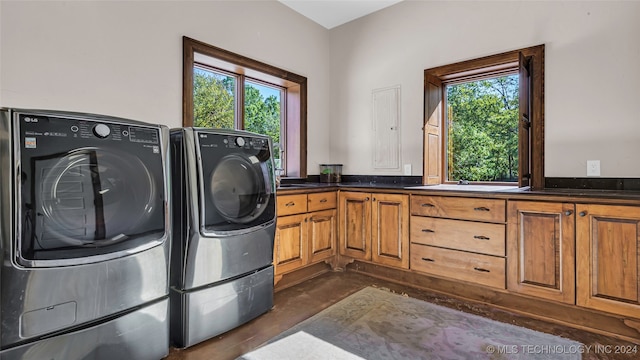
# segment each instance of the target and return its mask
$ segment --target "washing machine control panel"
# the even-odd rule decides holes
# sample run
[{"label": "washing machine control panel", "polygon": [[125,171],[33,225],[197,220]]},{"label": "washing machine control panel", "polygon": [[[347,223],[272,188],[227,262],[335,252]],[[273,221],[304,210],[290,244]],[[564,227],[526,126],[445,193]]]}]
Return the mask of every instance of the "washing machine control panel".
[{"label": "washing machine control panel", "polygon": [[200,145],[206,147],[220,147],[220,146],[233,149],[234,148],[238,148],[258,150],[267,150],[269,147],[267,138],[250,137],[233,135],[214,135],[201,133],[199,136]]},{"label": "washing machine control panel", "polygon": [[38,142],[37,139],[43,137],[48,137],[65,138],[69,141],[82,140],[90,141],[94,139],[101,139],[115,141],[128,141],[134,143],[155,145],[159,145],[159,130],[156,128],[149,128],[116,123],[117,122],[105,122],[93,120],[63,118],[59,117],[36,115],[20,114],[20,120],[21,130],[26,138],[30,141],[26,147],[31,147]]}]

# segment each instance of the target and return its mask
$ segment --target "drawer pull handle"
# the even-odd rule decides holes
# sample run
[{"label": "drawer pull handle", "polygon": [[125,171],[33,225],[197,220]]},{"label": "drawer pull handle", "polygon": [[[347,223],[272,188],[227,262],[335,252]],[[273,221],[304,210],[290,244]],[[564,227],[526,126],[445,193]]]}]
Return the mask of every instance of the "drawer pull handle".
[{"label": "drawer pull handle", "polygon": [[424,203],[420,206],[425,207],[434,207],[434,205],[429,203]]},{"label": "drawer pull handle", "polygon": [[432,259],[430,258],[426,258],[425,257],[421,258],[422,260],[430,262],[436,262]]},{"label": "drawer pull handle", "polygon": [[475,239],[482,240],[490,240],[490,237],[488,237],[480,235],[478,235],[474,236]]},{"label": "drawer pull handle", "polygon": [[476,211],[490,211],[490,209],[486,207],[477,207],[473,209]]},{"label": "drawer pull handle", "polygon": [[295,202],[292,201],[285,204],[286,207],[290,207],[295,205]]},{"label": "drawer pull handle", "polygon": [[314,217],[311,217],[310,221],[313,222],[330,221],[331,219],[331,217],[327,216],[318,216]]},{"label": "drawer pull handle", "polygon": [[423,229],[420,231],[427,233],[433,233],[436,231],[429,229]]},{"label": "drawer pull handle", "polygon": [[328,200],[324,198],[319,201],[321,203],[326,203]]},{"label": "drawer pull handle", "polygon": [[487,273],[491,271],[483,268],[475,267],[474,266],[474,270],[481,272],[487,272]]}]

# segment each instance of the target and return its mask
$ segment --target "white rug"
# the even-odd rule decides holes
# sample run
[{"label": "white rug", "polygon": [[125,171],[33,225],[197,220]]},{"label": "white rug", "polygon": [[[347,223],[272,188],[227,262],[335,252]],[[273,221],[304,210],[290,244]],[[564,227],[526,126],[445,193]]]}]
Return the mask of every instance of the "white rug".
[{"label": "white rug", "polygon": [[242,359],[247,360],[299,360],[303,359],[308,360],[364,360],[364,359],[306,333],[302,331],[300,331],[262,347],[247,354],[243,355]]}]

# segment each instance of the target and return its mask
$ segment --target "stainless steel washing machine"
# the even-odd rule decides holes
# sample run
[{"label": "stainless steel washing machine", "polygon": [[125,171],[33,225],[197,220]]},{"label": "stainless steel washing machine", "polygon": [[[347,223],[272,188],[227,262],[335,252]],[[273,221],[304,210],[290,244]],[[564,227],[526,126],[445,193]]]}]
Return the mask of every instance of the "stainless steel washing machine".
[{"label": "stainless steel washing machine", "polygon": [[172,196],[174,203],[174,236],[172,246],[170,278],[171,290],[170,332],[173,344],[179,347],[188,347],[234,328],[268,311],[273,306],[273,250],[276,217],[274,168],[271,152],[272,147],[270,138],[249,132],[191,128],[171,130]]},{"label": "stainless steel washing machine", "polygon": [[13,109],[1,109],[0,114],[0,164],[2,183],[1,201],[3,262],[1,272],[0,316],[1,320],[0,359],[158,359],[167,355],[169,346],[168,317],[168,269],[171,221],[168,188],[168,148],[169,132],[167,127],[111,117],[85,114]]}]

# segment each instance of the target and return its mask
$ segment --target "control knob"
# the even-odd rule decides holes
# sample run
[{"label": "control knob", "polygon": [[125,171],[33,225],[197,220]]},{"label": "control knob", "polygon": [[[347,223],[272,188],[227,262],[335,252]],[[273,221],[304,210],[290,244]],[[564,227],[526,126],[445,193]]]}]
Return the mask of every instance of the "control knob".
[{"label": "control knob", "polygon": [[237,146],[242,147],[244,147],[245,143],[245,139],[241,137],[237,137],[235,140]]},{"label": "control knob", "polygon": [[97,124],[93,129],[93,133],[99,138],[105,138],[109,136],[111,131],[110,127],[104,124]]}]

